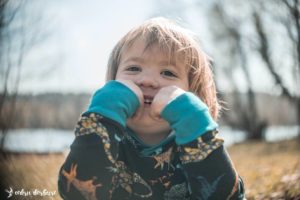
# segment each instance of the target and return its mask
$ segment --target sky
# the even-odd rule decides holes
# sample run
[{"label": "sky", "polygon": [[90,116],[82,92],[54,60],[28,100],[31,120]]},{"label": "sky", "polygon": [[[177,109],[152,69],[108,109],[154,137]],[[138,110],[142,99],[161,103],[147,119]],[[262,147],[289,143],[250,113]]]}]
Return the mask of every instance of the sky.
[{"label": "sky", "polygon": [[[30,27],[33,31],[44,31],[49,33],[48,37],[32,48],[27,52],[23,62],[23,74],[20,89],[21,93],[29,93],[33,94],[50,92],[73,93],[91,93],[103,85],[105,77],[106,68],[109,55],[115,44],[131,29],[140,24],[147,19],[154,16],[166,16],[181,22],[184,27],[190,29],[198,35],[205,50],[214,58],[213,51],[219,47],[210,45],[209,40],[212,39],[208,30],[208,26],[205,14],[194,8],[193,1],[181,0],[172,1],[170,0],[161,1],[155,0],[112,0],[108,1],[100,0],[57,0],[47,1],[31,0],[28,15],[33,18],[40,15],[42,19],[39,23],[36,23]],[[253,67],[250,69],[254,79],[253,83],[255,91],[270,92],[276,92],[276,88],[272,82],[272,78],[267,73],[266,68],[253,59]],[[219,81],[219,89],[224,90],[230,88],[225,72],[218,75]],[[241,70],[234,70],[234,76],[240,81],[238,86],[242,92],[245,88],[245,78],[242,74]],[[188,7],[188,12],[182,13],[179,12],[182,6]],[[169,1],[168,5],[172,5],[172,10],[163,4]],[[202,8],[209,5],[208,3],[202,3]],[[222,65],[222,60],[216,60],[215,62]]]},{"label": "sky", "polygon": [[[45,68],[46,73],[43,73],[39,76],[33,76],[23,82],[21,86],[21,91],[25,92],[36,93],[53,91],[58,92],[85,92],[90,93],[102,85],[103,86],[106,67],[109,55],[112,49],[119,39],[131,29],[141,23],[151,15],[152,5],[150,1],[146,0],[141,1],[137,0],[123,1],[119,0],[101,1],[92,0],[84,1],[73,1],[69,0],[59,1],[55,0],[51,2],[47,0],[47,16],[44,21],[49,21],[52,27],[53,33],[48,40],[38,48],[32,49],[30,54],[24,64],[24,69],[29,65],[36,65],[41,57],[42,52],[47,51],[51,51],[46,55],[54,59],[45,59],[49,62]],[[35,9],[39,9],[38,5]]]}]

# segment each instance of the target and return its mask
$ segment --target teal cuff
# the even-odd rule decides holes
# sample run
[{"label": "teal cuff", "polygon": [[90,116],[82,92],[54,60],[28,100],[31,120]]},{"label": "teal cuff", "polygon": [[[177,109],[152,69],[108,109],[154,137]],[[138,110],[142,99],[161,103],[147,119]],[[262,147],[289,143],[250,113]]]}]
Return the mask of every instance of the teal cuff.
[{"label": "teal cuff", "polygon": [[124,127],[126,126],[126,120],[132,116],[140,105],[139,100],[135,93],[129,88],[123,84],[117,81],[108,81],[103,87],[96,91],[91,100],[90,105],[88,109],[85,113],[90,113],[92,112],[100,114],[106,117],[118,122]]},{"label": "teal cuff", "polygon": [[205,103],[200,100],[197,96],[190,92],[187,92],[177,97],[173,100],[165,107],[161,113],[161,116],[167,121],[168,121],[173,130],[175,130],[176,139],[175,140],[178,145],[189,143],[205,133],[214,130],[218,128],[218,124],[214,121],[209,112],[209,110]]}]

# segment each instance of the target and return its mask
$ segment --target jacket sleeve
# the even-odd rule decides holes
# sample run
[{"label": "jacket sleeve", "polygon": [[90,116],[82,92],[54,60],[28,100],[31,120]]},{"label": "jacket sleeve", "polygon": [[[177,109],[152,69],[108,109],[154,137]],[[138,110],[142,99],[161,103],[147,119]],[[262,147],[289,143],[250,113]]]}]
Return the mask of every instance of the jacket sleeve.
[{"label": "jacket sleeve", "polygon": [[80,118],[75,130],[75,139],[71,146],[69,155],[67,157],[59,172],[58,188],[60,194],[63,199],[68,199],[72,200],[77,199],[110,199],[114,189],[113,178],[115,175],[116,169],[120,168],[124,164],[120,161],[117,161],[118,153],[118,141],[114,138],[118,138],[118,134],[122,134],[122,127],[116,122],[95,113],[89,113],[84,115]]},{"label": "jacket sleeve", "polygon": [[122,160],[118,159],[119,147],[120,142],[124,135],[126,119],[132,116],[139,106],[139,99],[133,91],[125,85],[117,81],[109,81],[101,88],[94,93],[87,111],[83,114],[78,123],[75,130],[75,139],[71,147],[70,152],[59,172],[59,180],[58,185],[61,196],[65,199],[89,199],[93,200],[98,199],[125,199],[115,195],[133,194],[131,185],[134,184],[134,180],[141,177],[129,171]]},{"label": "jacket sleeve", "polygon": [[182,167],[187,179],[190,193],[193,199],[214,199],[243,199],[243,184],[236,171],[223,145],[223,140],[216,137],[218,124],[214,120],[210,114],[209,109],[205,103],[197,96],[190,92],[186,92],[169,102],[163,110],[161,114],[163,118],[167,120],[175,132],[176,140],[180,150],[180,158],[182,165]]},{"label": "jacket sleeve", "polygon": [[180,152],[180,159],[182,163],[182,167],[188,182],[189,189],[192,197],[191,199],[229,199],[244,199],[244,187],[242,179],[238,175],[228,154],[223,145],[223,140],[216,137],[218,131],[210,131],[191,142],[179,146]]}]

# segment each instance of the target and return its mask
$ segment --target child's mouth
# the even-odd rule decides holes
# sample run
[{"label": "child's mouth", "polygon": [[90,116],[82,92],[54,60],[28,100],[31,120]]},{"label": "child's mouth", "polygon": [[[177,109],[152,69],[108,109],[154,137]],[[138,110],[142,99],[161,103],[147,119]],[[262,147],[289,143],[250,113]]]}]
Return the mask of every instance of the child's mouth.
[{"label": "child's mouth", "polygon": [[149,105],[151,105],[153,100],[153,97],[149,96],[144,96],[144,104]]}]

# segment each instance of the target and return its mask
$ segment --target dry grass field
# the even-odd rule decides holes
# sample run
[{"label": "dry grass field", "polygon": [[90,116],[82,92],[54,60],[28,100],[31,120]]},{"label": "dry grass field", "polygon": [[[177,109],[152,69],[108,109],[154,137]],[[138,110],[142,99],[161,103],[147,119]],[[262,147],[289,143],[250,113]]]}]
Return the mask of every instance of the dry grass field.
[{"label": "dry grass field", "polygon": [[[277,143],[249,142],[232,146],[228,150],[235,165],[239,173],[245,181],[247,200],[258,199],[300,199],[300,145],[295,141],[290,140]],[[34,155],[25,155],[21,154],[17,155],[11,154],[6,159],[1,158],[0,168],[1,172],[4,176],[1,181],[6,187],[11,187],[15,190],[31,191],[35,189],[42,191],[45,189],[50,192],[56,192],[55,195],[49,196],[14,196],[9,199],[60,199],[57,189],[57,176],[59,168],[64,160],[64,154]]]},{"label": "dry grass field", "polygon": [[232,146],[229,150],[232,159],[240,175],[242,176],[245,183],[247,200],[272,199],[300,199],[300,148],[299,141],[284,141],[277,143],[250,142]]}]

